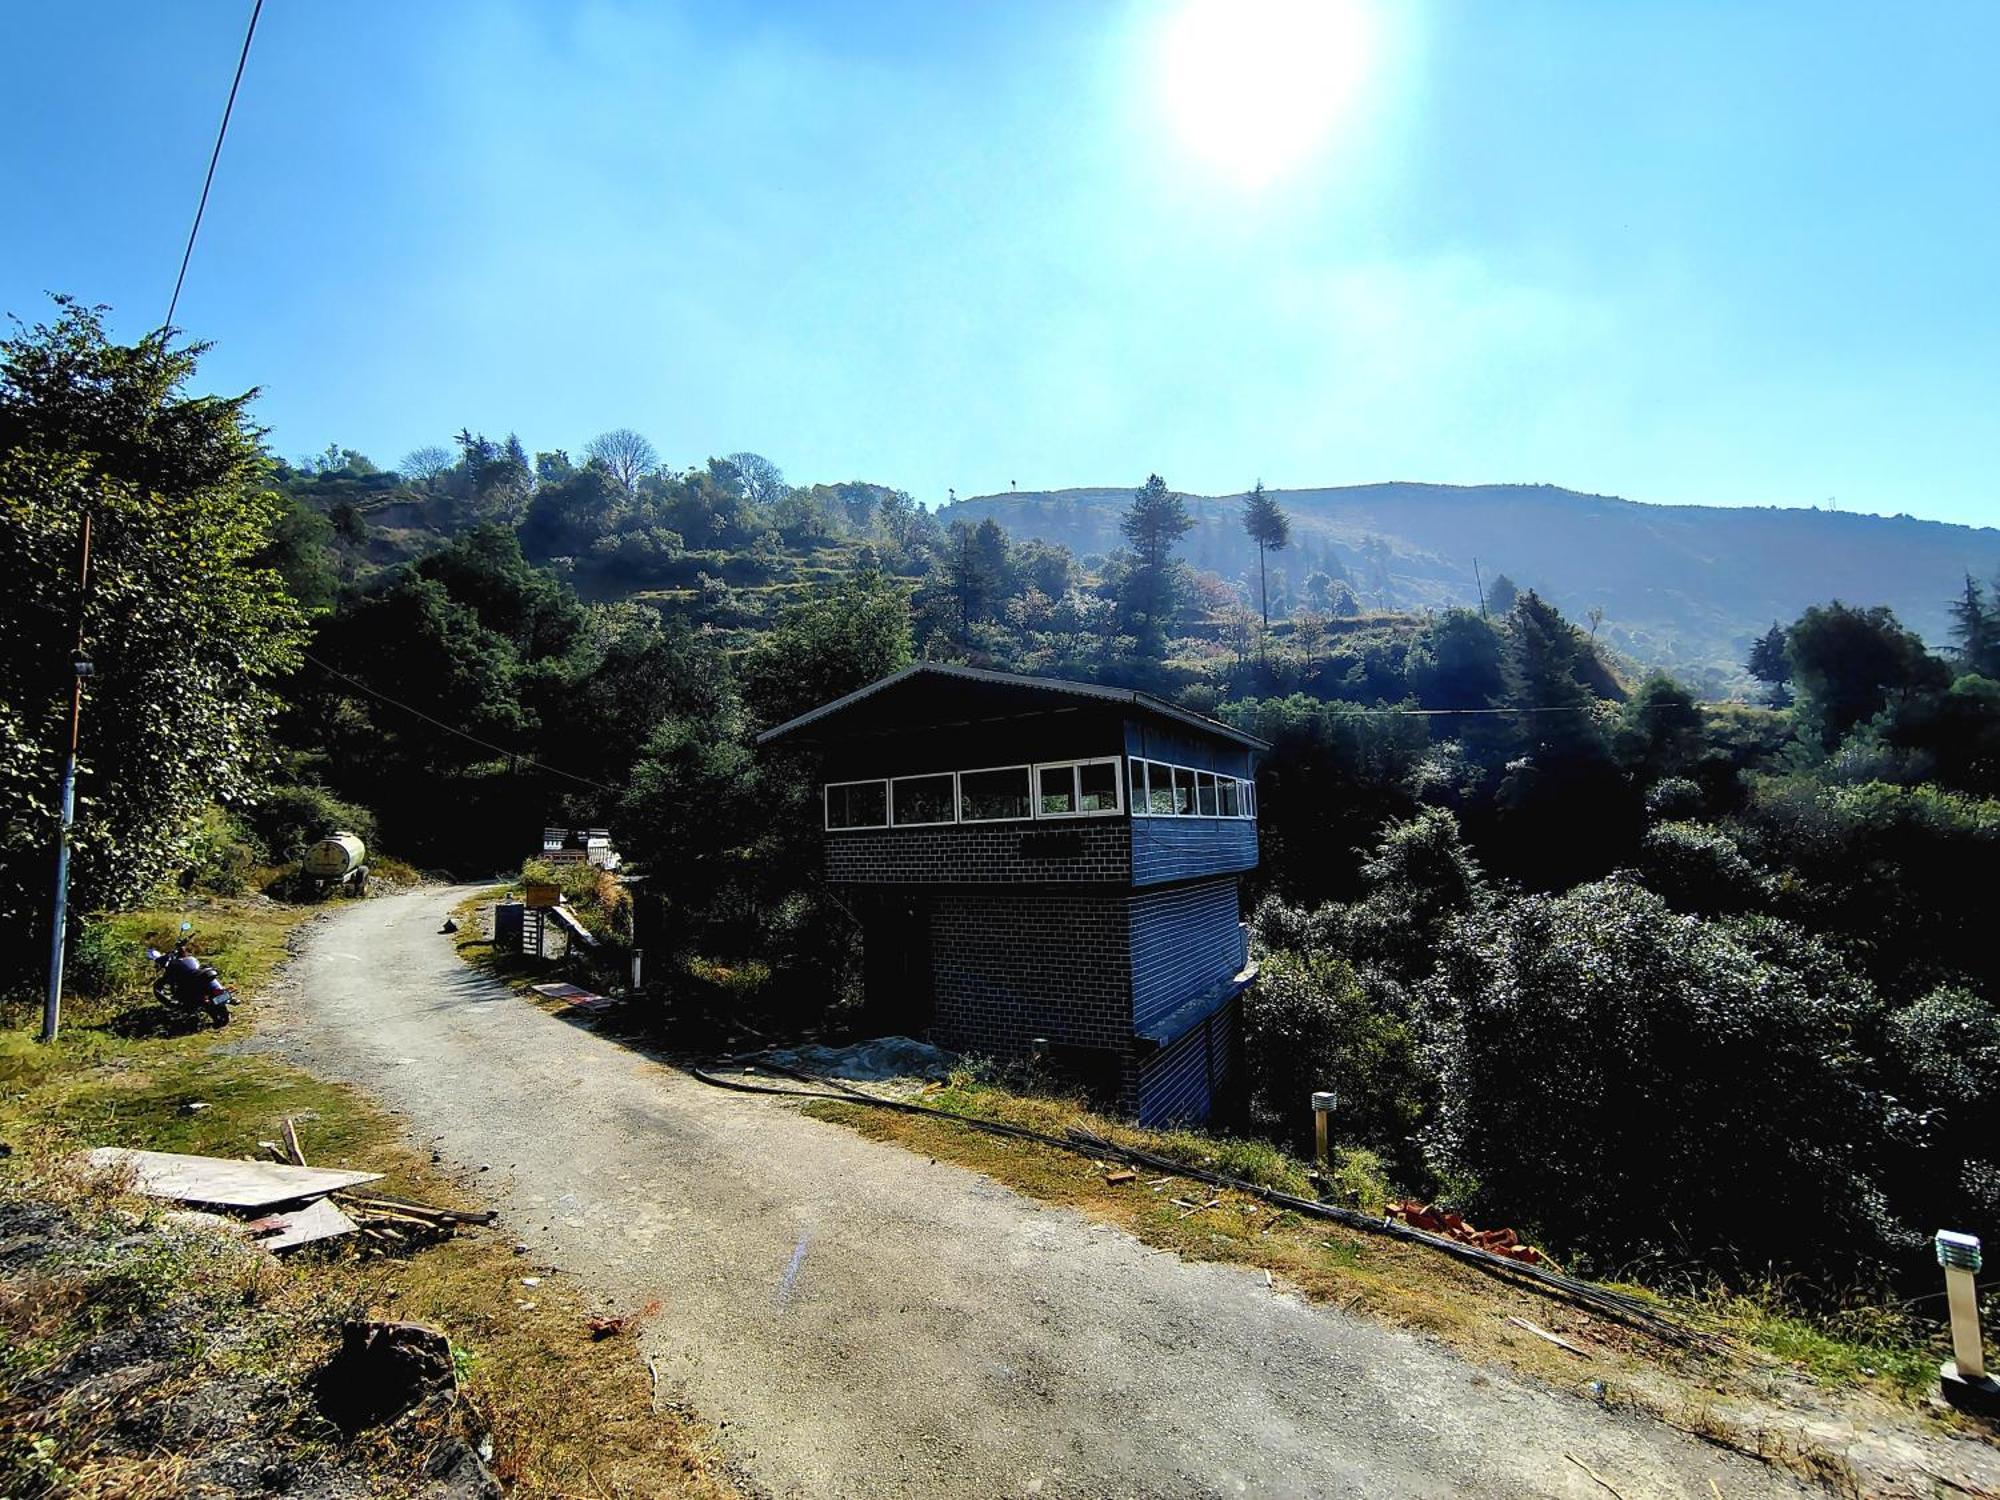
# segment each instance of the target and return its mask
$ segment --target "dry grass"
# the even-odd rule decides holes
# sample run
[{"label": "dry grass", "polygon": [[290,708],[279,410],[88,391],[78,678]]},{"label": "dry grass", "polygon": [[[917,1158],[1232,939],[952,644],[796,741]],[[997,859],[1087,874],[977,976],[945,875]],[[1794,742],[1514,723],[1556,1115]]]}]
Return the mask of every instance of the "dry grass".
[{"label": "dry grass", "polygon": [[[246,1369],[297,1383],[331,1351],[342,1316],[355,1309],[440,1325],[460,1351],[465,1395],[494,1440],[493,1467],[518,1495],[552,1497],[726,1496],[736,1493],[700,1424],[682,1412],[653,1410],[650,1377],[630,1337],[592,1341],[582,1291],[554,1273],[532,1270],[501,1230],[474,1228],[427,1248],[391,1256],[371,1252],[351,1239],[274,1264],[254,1256],[256,1289],[206,1286],[206,1272],[168,1256],[155,1267],[164,1291],[199,1289],[210,1303],[268,1310],[238,1317],[229,1336],[215,1340],[200,1369]],[[313,910],[253,901],[208,902],[192,913],[204,947],[246,998],[241,1019],[226,1032],[164,1030],[131,1021],[147,1010],[132,996],[70,1007],[65,1034],[52,1048],[35,1043],[26,1014],[0,1036],[0,1137],[15,1147],[7,1165],[10,1192],[71,1193],[56,1165],[79,1146],[107,1144],[231,1155],[255,1154],[258,1140],[279,1139],[285,1118],[296,1118],[309,1160],[384,1172],[383,1189],[447,1206],[476,1207],[404,1142],[395,1121],[359,1092],[240,1048],[240,1027],[255,1023],[255,994],[282,962],[294,930]],[[0,1309],[11,1351],[29,1347],[48,1360],[85,1335],[105,1305],[86,1279],[38,1277],[31,1294],[11,1287]],[[75,1494],[154,1493],[123,1458],[91,1459],[96,1426],[77,1421],[37,1434],[0,1433],[66,1474]],[[175,909],[117,919],[134,936],[171,932],[183,915]],[[399,1490],[408,1454],[378,1440],[382,1492]],[[112,1196],[96,1209],[134,1223],[156,1223],[159,1207]],[[518,1284],[525,1273],[543,1277],[532,1292]],[[147,1476],[171,1472],[157,1460]]]}]

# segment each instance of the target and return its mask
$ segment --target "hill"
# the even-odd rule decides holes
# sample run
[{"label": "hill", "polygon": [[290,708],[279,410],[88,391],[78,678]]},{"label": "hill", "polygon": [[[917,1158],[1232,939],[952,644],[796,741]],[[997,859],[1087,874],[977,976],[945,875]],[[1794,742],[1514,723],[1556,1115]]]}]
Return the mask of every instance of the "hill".
[{"label": "hill", "polygon": [[[1476,604],[1475,562],[1489,587],[1498,573],[1543,593],[1575,620],[1601,606],[1609,645],[1641,662],[1667,667],[1711,691],[1737,682],[1750,641],[1775,621],[1790,621],[1807,605],[1833,599],[1886,604],[1934,645],[1947,640],[1947,605],[1968,571],[1984,580],[2000,572],[2000,531],[1923,520],[1803,509],[1652,505],[1547,486],[1503,485],[1465,487],[1401,482],[1272,492],[1293,520],[1293,546],[1272,556],[1273,601],[1294,599],[1315,570],[1347,582],[1364,606],[1390,610]],[[1078,488],[969,498],[939,512],[942,521],[994,519],[1015,537],[1062,543],[1081,557],[1118,547],[1117,520],[1132,496],[1130,488]],[[1191,564],[1233,579],[1256,570],[1256,553],[1239,526],[1240,497],[1186,497],[1197,524],[1180,549]]]}]

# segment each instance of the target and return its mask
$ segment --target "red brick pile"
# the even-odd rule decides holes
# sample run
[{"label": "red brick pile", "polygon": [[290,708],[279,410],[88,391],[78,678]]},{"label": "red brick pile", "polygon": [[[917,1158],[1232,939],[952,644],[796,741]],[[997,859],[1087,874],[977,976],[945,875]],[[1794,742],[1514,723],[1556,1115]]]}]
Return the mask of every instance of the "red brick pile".
[{"label": "red brick pile", "polygon": [[1543,1263],[1543,1256],[1532,1246],[1522,1243],[1516,1231],[1510,1228],[1480,1230],[1456,1213],[1411,1201],[1403,1201],[1388,1206],[1388,1217],[1401,1219],[1411,1227],[1433,1233],[1531,1265]]}]

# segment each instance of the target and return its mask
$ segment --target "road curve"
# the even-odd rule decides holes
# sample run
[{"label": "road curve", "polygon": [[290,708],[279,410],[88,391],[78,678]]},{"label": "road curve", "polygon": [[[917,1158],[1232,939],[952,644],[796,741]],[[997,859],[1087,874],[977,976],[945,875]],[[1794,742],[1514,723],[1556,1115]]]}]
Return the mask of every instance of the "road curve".
[{"label": "road curve", "polygon": [[1566,1454],[1611,1478],[1625,1497],[1711,1497],[1710,1478],[1730,1500],[1803,1493],[1779,1474],[1654,1424],[1469,1365],[1437,1344],[1269,1290],[1258,1272],[1182,1261],[1072,1212],[1038,1205],[980,1175],[815,1121],[778,1102],[722,1093],[526,1004],[458,961],[439,924],[470,888],[430,888],[342,906],[312,926],[274,1001],[267,1035],[320,1075],[350,1080],[407,1115],[413,1136],[471,1173],[509,1231],[612,1305],[664,1304],[644,1337],[665,1381],[722,1431],[727,1457],[754,1486],[779,1496],[1561,1496],[1602,1500],[1604,1492]]}]

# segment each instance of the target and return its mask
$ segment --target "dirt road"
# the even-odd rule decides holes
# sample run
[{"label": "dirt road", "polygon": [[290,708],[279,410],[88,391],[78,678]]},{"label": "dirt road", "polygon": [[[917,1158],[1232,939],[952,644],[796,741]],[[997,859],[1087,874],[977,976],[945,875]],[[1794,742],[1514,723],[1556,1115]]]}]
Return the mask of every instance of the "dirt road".
[{"label": "dirt road", "polygon": [[782,1496],[1418,1496],[1606,1495],[1566,1454],[1586,1462],[1627,1496],[1711,1497],[1710,1478],[1730,1500],[1801,1492],[1775,1473],[1653,1424],[1471,1366],[1433,1343],[1271,1291],[1259,1272],[1183,1262],[1068,1211],[1042,1207],[980,1176],[805,1118],[778,1102],[721,1093],[534,1008],[462,965],[437,927],[465,890],[434,888],[348,905],[315,926],[273,1008],[277,1043],[325,1076],[349,1078],[408,1115],[413,1135],[474,1176],[511,1233],[619,1309],[663,1302],[646,1340],[666,1382],[722,1431],[730,1458],[753,1485]]}]

